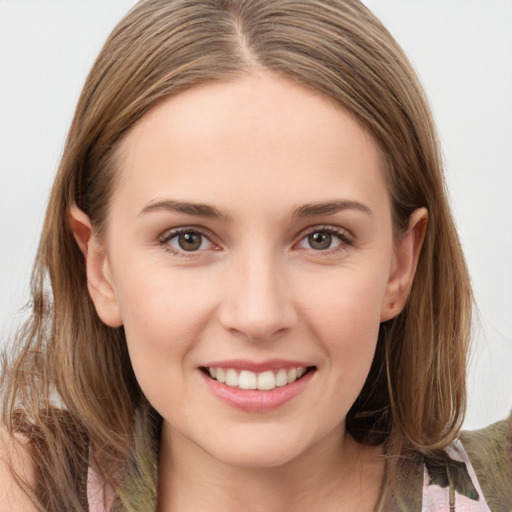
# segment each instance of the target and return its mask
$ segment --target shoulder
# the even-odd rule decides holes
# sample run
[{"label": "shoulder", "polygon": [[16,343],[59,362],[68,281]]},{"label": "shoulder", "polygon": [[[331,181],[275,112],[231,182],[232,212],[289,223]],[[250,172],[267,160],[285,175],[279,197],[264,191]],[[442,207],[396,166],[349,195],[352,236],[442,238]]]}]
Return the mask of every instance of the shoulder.
[{"label": "shoulder", "polygon": [[512,511],[512,414],[508,419],[491,425],[483,429],[475,431],[465,431],[461,433],[460,439],[472,465],[485,498],[493,512]]},{"label": "shoulder", "polygon": [[[38,509],[19,485],[18,480],[22,481],[33,488],[35,481],[35,467],[26,438],[21,435],[16,435],[12,436],[0,425],[0,502],[4,508],[2,508],[2,512],[13,512],[22,510],[26,512],[38,511]],[[16,474],[17,478],[13,475]]]}]

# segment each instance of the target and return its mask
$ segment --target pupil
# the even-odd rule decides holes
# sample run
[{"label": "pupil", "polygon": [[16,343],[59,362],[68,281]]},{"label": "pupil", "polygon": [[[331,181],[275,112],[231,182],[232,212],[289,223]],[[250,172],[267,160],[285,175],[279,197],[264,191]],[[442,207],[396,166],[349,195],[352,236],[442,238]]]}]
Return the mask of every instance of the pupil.
[{"label": "pupil", "polygon": [[196,250],[200,247],[201,243],[201,235],[196,233],[185,233],[180,235],[179,236],[178,241],[180,248],[186,251],[192,251]]},{"label": "pupil", "polygon": [[308,240],[310,244],[310,246],[314,249],[320,250],[324,250],[330,247],[332,239],[332,235],[329,233],[321,232],[317,232],[308,236]]}]

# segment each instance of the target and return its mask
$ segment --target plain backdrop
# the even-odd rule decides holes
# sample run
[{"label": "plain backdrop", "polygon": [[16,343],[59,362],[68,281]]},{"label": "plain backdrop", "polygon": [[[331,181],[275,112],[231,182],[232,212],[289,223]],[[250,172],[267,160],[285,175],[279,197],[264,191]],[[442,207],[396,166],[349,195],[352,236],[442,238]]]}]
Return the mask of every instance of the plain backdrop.
[{"label": "plain backdrop", "polygon": [[[472,277],[478,309],[469,377],[469,406],[465,427],[477,428],[506,416],[512,405],[512,20],[512,0],[365,0],[366,4],[378,15],[408,54],[427,91],[439,129],[446,166],[447,181],[458,227]],[[27,299],[30,270],[36,249],[48,194],[79,93],[87,72],[107,35],[124,13],[134,4],[136,0],[0,0],[0,331],[3,344],[23,316],[19,311]]]}]

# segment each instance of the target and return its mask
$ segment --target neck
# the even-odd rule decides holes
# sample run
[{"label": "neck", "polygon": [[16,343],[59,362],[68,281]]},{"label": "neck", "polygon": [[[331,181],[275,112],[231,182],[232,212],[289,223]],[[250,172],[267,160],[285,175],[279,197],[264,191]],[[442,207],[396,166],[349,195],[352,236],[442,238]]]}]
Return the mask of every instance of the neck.
[{"label": "neck", "polygon": [[370,447],[357,444],[349,434],[336,432],[329,437],[288,462],[274,467],[252,467],[236,466],[213,457],[177,432],[173,431],[164,423],[160,454],[158,492],[158,512],[174,512],[182,510],[199,510],[231,512],[242,510],[253,512],[281,512],[285,510],[304,512],[313,510],[321,512],[356,510],[363,512],[375,510],[379,498],[384,471],[384,461],[380,447]]}]

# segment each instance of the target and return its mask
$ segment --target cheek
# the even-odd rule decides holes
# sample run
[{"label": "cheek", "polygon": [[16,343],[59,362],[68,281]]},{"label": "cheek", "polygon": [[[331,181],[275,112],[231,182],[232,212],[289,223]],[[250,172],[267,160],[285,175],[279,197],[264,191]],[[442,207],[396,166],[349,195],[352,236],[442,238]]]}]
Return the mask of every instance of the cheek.
[{"label": "cheek", "polygon": [[329,276],[322,279],[314,275],[310,280],[301,282],[301,290],[300,294],[303,299],[303,310],[310,318],[312,323],[322,329],[329,331],[330,337],[343,336],[344,332],[349,332],[356,336],[359,332],[364,338],[364,333],[368,331],[374,332],[380,323],[380,314],[387,281],[387,273],[378,268],[369,266],[358,268],[354,266],[341,269],[337,272],[332,272]]},{"label": "cheek", "polygon": [[[215,308],[215,296],[213,283],[197,275],[193,280],[187,273],[171,272],[164,268],[155,267],[147,271],[121,272],[116,282],[116,291],[130,354],[135,371],[151,372],[154,367],[168,368],[174,366],[187,364],[187,355],[193,347],[198,335],[203,329]],[[203,283],[198,290],[199,282]],[[212,286],[205,285],[210,282]]]},{"label": "cheek", "polygon": [[324,288],[308,286],[309,294],[303,293],[304,301],[302,309],[306,322],[316,338],[320,340],[333,368],[337,383],[345,388],[353,383],[354,391],[359,392],[358,386],[362,386],[372,361],[379,332],[381,307],[388,275],[382,271],[372,272],[371,267],[358,269],[354,267],[345,269],[331,276],[330,280],[323,280]]},{"label": "cheek", "polygon": [[197,282],[179,273],[173,274],[171,279],[168,269],[154,268],[149,272],[124,273],[118,284],[118,296],[131,363],[139,385],[145,396],[160,413],[177,421],[187,415],[187,403],[194,403],[193,387],[191,382],[197,362],[194,358],[194,348],[201,338],[200,334],[215,308],[214,300],[215,294],[203,285],[200,294],[197,288]]}]

